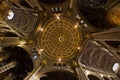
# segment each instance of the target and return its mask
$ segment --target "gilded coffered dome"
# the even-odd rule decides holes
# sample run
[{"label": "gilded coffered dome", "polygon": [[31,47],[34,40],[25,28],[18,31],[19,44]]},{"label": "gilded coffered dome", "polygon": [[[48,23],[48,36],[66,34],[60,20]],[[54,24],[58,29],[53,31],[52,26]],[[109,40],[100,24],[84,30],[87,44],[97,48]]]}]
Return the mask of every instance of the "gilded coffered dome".
[{"label": "gilded coffered dome", "polygon": [[52,58],[53,59],[59,59],[57,58],[67,59],[72,57],[77,53],[78,49],[79,45],[80,47],[81,37],[81,33],[80,29],[76,28],[79,26],[77,25],[73,22],[69,20],[63,18],[63,19],[58,20],[58,19],[49,20],[49,21],[43,28],[43,32],[42,30],[40,34],[40,38],[39,42],[41,43],[39,43],[41,48],[45,51],[42,52],[44,52],[43,55],[45,54],[47,56]]}]

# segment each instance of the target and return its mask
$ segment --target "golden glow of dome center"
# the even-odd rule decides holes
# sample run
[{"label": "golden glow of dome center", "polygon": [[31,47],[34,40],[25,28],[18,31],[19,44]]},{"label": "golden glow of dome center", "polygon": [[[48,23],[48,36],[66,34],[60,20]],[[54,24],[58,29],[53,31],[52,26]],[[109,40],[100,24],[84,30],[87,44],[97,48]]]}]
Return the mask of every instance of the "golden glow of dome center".
[{"label": "golden glow of dome center", "polygon": [[75,24],[68,20],[64,19],[59,19],[61,20],[56,19],[54,20],[52,20],[46,24],[43,28],[45,29],[43,30],[45,31],[41,32],[40,41],[40,46],[43,50],[44,48],[44,55],[45,55],[52,58],[57,59],[60,57],[62,58],[60,59],[66,59],[71,57],[75,55],[74,54],[77,52],[80,42],[80,34],[81,34],[79,30],[80,29],[74,28],[75,26]]}]

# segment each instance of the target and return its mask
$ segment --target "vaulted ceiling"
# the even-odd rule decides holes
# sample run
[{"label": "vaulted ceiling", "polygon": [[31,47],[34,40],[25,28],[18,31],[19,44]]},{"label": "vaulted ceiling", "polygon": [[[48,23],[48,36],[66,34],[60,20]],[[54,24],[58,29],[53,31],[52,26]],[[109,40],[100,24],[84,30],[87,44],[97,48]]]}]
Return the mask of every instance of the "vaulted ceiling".
[{"label": "vaulted ceiling", "polygon": [[1,0],[0,3],[0,80],[119,80],[120,78],[120,0]]}]

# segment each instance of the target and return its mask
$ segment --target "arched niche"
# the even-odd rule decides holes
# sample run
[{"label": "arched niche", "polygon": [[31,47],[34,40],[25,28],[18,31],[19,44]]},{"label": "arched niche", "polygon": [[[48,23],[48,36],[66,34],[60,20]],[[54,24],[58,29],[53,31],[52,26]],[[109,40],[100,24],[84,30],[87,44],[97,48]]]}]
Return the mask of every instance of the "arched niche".
[{"label": "arched niche", "polygon": [[78,7],[80,11],[87,20],[87,21],[93,25],[94,25],[95,28],[100,29],[105,29],[106,28],[105,24],[106,26],[105,20],[105,16],[107,16],[107,13],[105,9],[101,7],[103,7],[104,5],[104,8],[107,3],[108,3],[108,0],[77,0]]},{"label": "arched niche", "polygon": [[111,80],[115,80],[112,76],[111,79]]},{"label": "arched niche", "polygon": [[105,41],[108,45],[114,48],[119,48],[120,46],[120,41]]},{"label": "arched niche", "polygon": [[120,55],[120,52],[116,52],[116,54]]},{"label": "arched niche", "polygon": [[45,73],[46,76],[40,78],[40,80],[78,80],[75,74],[74,73],[62,70],[58,71],[53,71]]},{"label": "arched niche", "polygon": [[5,37],[18,37],[18,35],[14,33],[10,32],[0,32],[0,36]]},{"label": "arched niche", "polygon": [[[4,54],[8,54],[9,52],[9,55],[6,55],[5,60],[0,63],[4,65],[1,66],[4,66],[14,61],[15,63],[16,61],[16,63],[15,67],[8,70],[2,73],[2,77],[0,74],[0,80],[3,79],[7,80],[5,79],[9,77],[10,77],[11,80],[23,80],[28,74],[29,73],[33,70],[33,63],[31,58],[28,52],[24,49],[20,47],[14,46],[15,47],[11,46],[9,47],[7,47],[3,48],[4,52]],[[6,76],[8,77],[5,77]]]},{"label": "arched niche", "polygon": [[105,80],[109,80],[109,78],[105,77],[102,78]]},{"label": "arched niche", "polygon": [[87,76],[89,80],[100,80],[97,76],[93,75],[89,75]]}]

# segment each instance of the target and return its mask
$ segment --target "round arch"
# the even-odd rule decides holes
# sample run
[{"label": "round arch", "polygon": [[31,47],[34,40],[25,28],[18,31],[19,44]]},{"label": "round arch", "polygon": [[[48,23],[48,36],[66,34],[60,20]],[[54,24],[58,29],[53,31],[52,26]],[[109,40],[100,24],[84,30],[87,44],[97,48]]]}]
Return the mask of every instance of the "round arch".
[{"label": "round arch", "polygon": [[[58,71],[53,71],[47,72],[46,71],[45,76],[41,77],[40,80],[78,80],[76,75],[73,73],[68,71],[60,70]],[[68,76],[69,76],[69,77],[68,78]]]},{"label": "round arch", "polygon": [[[5,61],[1,62],[5,64],[3,66],[10,63],[14,61],[15,63],[16,61],[16,63],[15,67],[5,72],[3,74],[5,73],[5,76],[9,74],[13,75],[12,76],[12,79],[19,80],[23,80],[27,75],[27,74],[33,70],[33,62],[28,52],[24,49],[20,47],[14,46],[15,47],[11,46],[9,47],[7,47],[3,48],[5,54],[9,53],[10,54],[6,56],[8,57],[5,58]],[[0,78],[4,79],[5,77],[4,78],[2,77]]]}]

